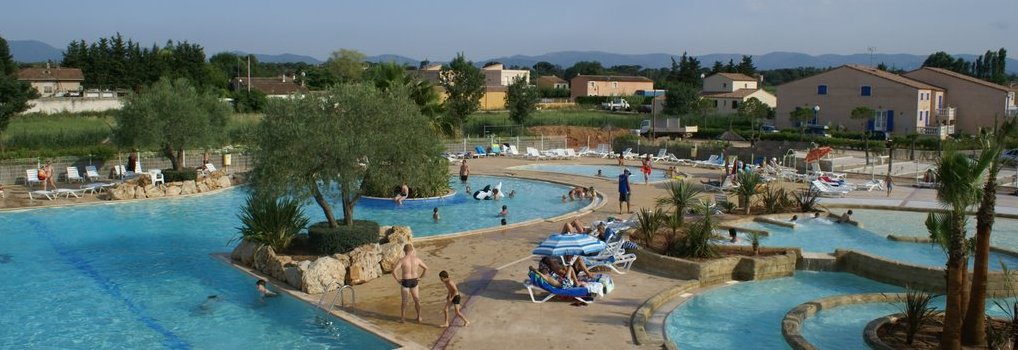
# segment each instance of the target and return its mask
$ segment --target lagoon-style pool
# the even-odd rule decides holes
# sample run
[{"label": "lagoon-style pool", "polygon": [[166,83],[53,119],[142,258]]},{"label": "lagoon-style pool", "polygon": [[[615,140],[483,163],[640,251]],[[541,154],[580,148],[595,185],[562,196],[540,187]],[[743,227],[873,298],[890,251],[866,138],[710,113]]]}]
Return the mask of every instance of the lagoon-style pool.
[{"label": "lagoon-style pool", "polygon": [[[306,349],[337,348],[362,349],[392,349],[395,345],[362,329],[330,317],[331,325],[325,326],[315,320],[321,313],[307,304],[286,296],[259,301],[253,278],[210,256],[211,253],[232,251],[231,239],[237,235],[237,214],[247,195],[246,188],[235,188],[213,194],[178,198],[0,212],[0,274],[6,278],[0,289],[0,348],[37,348]],[[562,203],[559,198],[569,187],[542,182],[508,178],[472,176],[470,186],[477,188],[502,180],[505,191],[516,189],[516,198],[497,201],[476,201],[461,194],[438,202],[443,219],[437,224],[430,218],[432,205],[411,204],[395,209],[390,202],[367,203],[356,208],[355,217],[387,224],[411,225],[415,238],[499,225],[496,216],[502,204],[509,206],[511,223],[559,215],[588,205],[585,201]],[[314,223],[323,217],[317,206],[310,204],[304,209]],[[206,303],[209,295],[216,295],[218,302]]]}]

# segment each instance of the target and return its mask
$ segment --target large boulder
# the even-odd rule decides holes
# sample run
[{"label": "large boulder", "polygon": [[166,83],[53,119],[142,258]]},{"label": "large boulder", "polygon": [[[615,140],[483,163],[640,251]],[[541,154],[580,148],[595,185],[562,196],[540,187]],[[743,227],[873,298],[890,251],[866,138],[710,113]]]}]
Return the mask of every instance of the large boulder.
[{"label": "large boulder", "polygon": [[354,249],[349,254],[351,261],[349,268],[347,279],[351,285],[356,285],[365,283],[382,275],[382,271],[380,265],[381,256],[379,253],[379,244],[367,244]]},{"label": "large boulder", "polygon": [[395,242],[390,242],[379,246],[380,261],[379,265],[383,273],[391,273],[396,264],[404,255],[403,247],[405,243]]},{"label": "large boulder", "polygon": [[178,185],[174,184],[175,185],[171,185],[167,186],[164,193],[166,197],[176,196],[180,195],[182,191],[182,187]]},{"label": "large boulder", "polygon": [[221,188],[225,188],[229,187],[233,184],[228,176],[223,176],[216,179],[218,187]]},{"label": "large boulder", "polygon": [[122,184],[114,188],[111,192],[111,198],[114,200],[120,200],[133,199],[135,195],[134,191],[135,187],[134,185],[126,184]]},{"label": "large boulder", "polygon": [[271,246],[262,246],[255,252],[253,261],[251,267],[256,270],[264,272],[268,271],[268,267],[271,260],[276,260],[276,254]]},{"label": "large boulder", "polygon": [[231,259],[242,264],[242,265],[250,267],[253,265],[254,257],[255,253],[258,249],[259,245],[255,243],[245,240],[241,240],[240,242],[231,253]]},{"label": "large boulder", "polygon": [[201,182],[197,184],[197,193],[201,193],[208,192],[210,189],[206,184],[205,182]]},{"label": "large boulder", "polygon": [[187,195],[197,193],[197,191],[196,182],[192,180],[190,180],[182,182],[181,187],[181,195]]},{"label": "large boulder", "polygon": [[164,197],[165,193],[163,189],[159,187],[151,185],[146,187],[145,192],[147,197],[150,198],[157,198]]},{"label": "large boulder", "polygon": [[147,198],[144,188],[145,187],[140,186],[136,186],[134,189],[134,198],[137,199],[143,199]]},{"label": "large boulder", "polygon": [[408,226],[391,226],[386,232],[385,237],[382,241],[385,243],[391,243],[395,242],[400,243],[407,243],[412,242],[413,237],[411,228]]},{"label": "large boulder", "polygon": [[[337,289],[344,284],[346,277],[346,267],[343,263],[336,259],[331,257],[322,257],[307,265],[306,269],[303,275],[302,284],[300,289],[306,293],[313,294],[320,294]],[[305,262],[301,262],[298,266],[303,266]]]},{"label": "large boulder", "polygon": [[303,277],[305,272],[310,265],[310,261],[302,261],[297,264],[284,267],[285,282],[291,286],[297,289],[302,289],[303,281]]},{"label": "large boulder", "polygon": [[269,275],[278,280],[287,280],[287,276],[285,270],[287,265],[293,265],[293,260],[290,256],[284,255],[276,255],[269,258],[266,262],[265,268],[262,272]]}]

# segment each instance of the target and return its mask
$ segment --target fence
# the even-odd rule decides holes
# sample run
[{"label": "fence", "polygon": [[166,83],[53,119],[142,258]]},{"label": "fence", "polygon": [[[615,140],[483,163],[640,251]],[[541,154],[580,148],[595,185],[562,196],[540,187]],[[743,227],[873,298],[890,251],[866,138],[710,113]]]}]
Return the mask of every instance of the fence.
[{"label": "fence", "polygon": [[526,147],[533,147],[540,150],[574,147],[578,145],[568,145],[566,136],[562,135],[545,136],[541,136],[511,137],[502,137],[494,136],[482,138],[466,138],[454,140],[445,140],[444,144],[447,152],[452,154],[470,152],[474,151],[475,146],[480,146],[486,150],[493,144],[499,144],[508,143],[516,146],[520,152],[525,152]]},{"label": "fence", "polygon": [[[31,158],[23,159],[16,159],[0,161],[0,183],[11,184],[24,184],[27,169],[36,169],[47,160],[52,161],[52,167],[58,176],[57,181],[61,182],[66,181],[66,167],[77,167],[80,173],[84,176],[84,168],[89,165],[94,165],[102,176],[106,177],[111,174],[113,166],[127,163],[128,154],[124,153],[116,159],[104,160],[93,159],[89,157],[63,157],[48,159]],[[224,152],[210,152],[210,161],[219,169],[227,169],[231,172],[241,172],[248,171],[251,164],[249,155],[241,153],[225,153],[230,155],[231,163],[228,168],[224,166]],[[166,169],[171,167],[170,160],[159,153],[149,152],[143,152],[138,155],[143,170],[156,169]],[[202,151],[198,150],[185,151],[185,158],[184,167],[196,168],[201,162]]]}]

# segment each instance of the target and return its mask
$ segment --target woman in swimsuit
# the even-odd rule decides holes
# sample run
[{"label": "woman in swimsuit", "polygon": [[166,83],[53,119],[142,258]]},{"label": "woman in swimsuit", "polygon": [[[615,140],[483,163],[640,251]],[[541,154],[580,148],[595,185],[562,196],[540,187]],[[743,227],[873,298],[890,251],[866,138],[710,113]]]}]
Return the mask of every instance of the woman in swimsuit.
[{"label": "woman in swimsuit", "polygon": [[649,177],[652,171],[651,164],[651,160],[650,155],[648,155],[642,160],[641,171],[644,175],[645,183],[646,185],[649,181]]}]

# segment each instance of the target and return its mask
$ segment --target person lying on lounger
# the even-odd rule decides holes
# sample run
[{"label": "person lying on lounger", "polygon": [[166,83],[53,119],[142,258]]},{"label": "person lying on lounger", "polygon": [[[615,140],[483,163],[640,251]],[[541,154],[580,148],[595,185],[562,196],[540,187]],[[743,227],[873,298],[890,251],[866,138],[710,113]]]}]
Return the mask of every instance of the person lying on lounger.
[{"label": "person lying on lounger", "polygon": [[564,224],[561,232],[562,234],[575,233],[587,233],[591,231],[587,226],[582,223],[579,219],[575,219],[571,221]]},{"label": "person lying on lounger", "polygon": [[577,279],[574,271],[566,268],[560,263],[553,258],[549,257],[543,257],[539,268],[535,269],[532,265],[528,269],[536,273],[551,285],[556,288],[571,288],[579,286],[585,286],[586,283]]},{"label": "person lying on lounger", "polygon": [[[588,278],[592,278],[594,275],[587,267],[582,259],[577,256],[567,255],[563,257],[567,263],[568,262],[572,261],[571,265],[573,272],[577,277],[581,272]],[[573,260],[575,257],[575,261]]]}]

